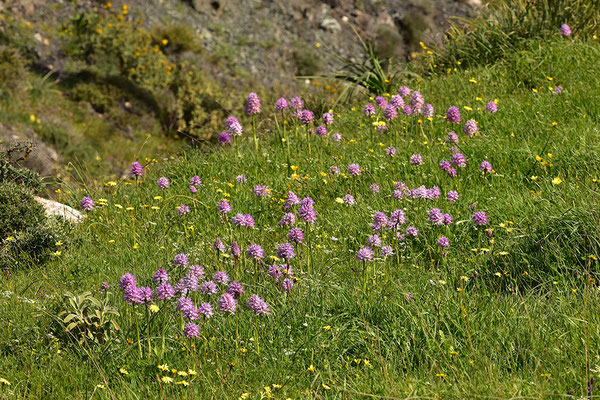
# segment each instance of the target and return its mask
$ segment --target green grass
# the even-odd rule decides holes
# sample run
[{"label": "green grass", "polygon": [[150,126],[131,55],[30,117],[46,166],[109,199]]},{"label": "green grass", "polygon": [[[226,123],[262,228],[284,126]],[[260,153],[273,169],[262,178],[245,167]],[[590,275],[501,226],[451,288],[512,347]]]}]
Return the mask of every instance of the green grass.
[{"label": "green grass", "polygon": [[566,23],[571,27],[574,36],[588,37],[597,32],[599,22],[598,5],[595,0],[520,0],[510,1],[500,0],[489,3],[479,17],[469,20],[457,19],[446,33],[447,39],[441,48],[432,55],[435,64],[449,66],[459,60],[465,65],[491,65],[516,52],[522,51],[531,40],[549,40],[560,36],[560,26]]},{"label": "green grass", "polygon": [[[342,145],[311,135],[309,152],[304,129],[287,123],[284,143],[274,125],[271,104],[263,104],[266,115],[258,117],[259,153],[254,151],[250,119],[244,120],[245,132],[233,148],[212,148],[205,152],[190,152],[148,166],[142,183],[123,178],[114,186],[97,184],[62,198],[75,207],[83,195],[107,199],[63,243],[61,252],[45,267],[9,271],[0,282],[0,377],[12,383],[0,387],[2,398],[237,398],[248,392],[250,398],[334,399],[351,398],[557,398],[586,395],[589,379],[598,379],[600,328],[598,265],[600,222],[598,189],[600,48],[595,40],[556,40],[529,41],[526,50],[489,67],[452,71],[422,81],[400,82],[420,91],[438,110],[432,121],[402,116],[391,123],[388,133],[379,135],[361,109],[368,99],[335,110],[336,118],[328,133],[342,132]],[[122,301],[118,281],[125,272],[135,273],[139,283],[147,286],[158,267],[178,275],[171,263],[174,256],[182,252],[209,270],[224,270],[244,284],[246,292],[234,317],[217,313],[201,327],[201,337],[191,342],[182,338],[179,313],[162,310],[151,319],[150,353],[147,349],[146,318],[140,306],[142,357],[130,308]],[[287,230],[277,226],[288,189],[314,199],[319,221],[306,232],[308,243],[297,246],[292,265],[299,280],[288,296],[278,289],[264,267],[216,255],[211,245],[218,236],[229,246],[236,239],[244,252],[251,241],[265,248],[265,263],[287,236]],[[77,344],[67,337],[57,319],[65,292],[97,291],[103,281],[110,282],[109,302],[121,312],[121,331],[107,345]],[[366,278],[354,255],[372,233],[370,226],[375,211],[389,211],[403,207],[409,224],[420,229],[419,237],[402,245],[387,231],[383,243],[393,245],[396,255],[370,263]],[[459,148],[469,161],[453,180],[437,167],[450,153],[444,138],[451,129],[460,134]],[[393,200],[392,193],[396,181],[404,181],[410,188],[439,186],[443,195],[437,200]],[[460,106],[463,122],[472,117],[479,122],[480,134],[469,139],[443,119],[450,105]],[[222,198],[229,198],[234,212],[253,214],[256,229],[232,227],[215,209]],[[272,316],[257,318],[244,308],[246,300],[256,292],[271,305]],[[455,223],[447,227],[432,227],[427,221],[427,212],[435,206],[453,215]],[[343,173],[350,163],[359,163],[364,172],[357,178],[328,175],[330,165],[337,165]],[[473,207],[488,214],[493,237],[472,224]],[[182,377],[156,368],[165,363],[178,370],[194,369],[197,375]],[[270,186],[271,198],[259,200],[251,190],[256,183]],[[441,234],[449,237],[451,245],[445,258],[434,243]],[[160,355],[162,316],[167,315],[166,354]],[[188,182],[196,174],[205,182],[195,195],[189,192]],[[413,153],[423,154],[424,166],[412,167],[407,160]],[[478,164],[486,158],[494,167],[493,174],[481,174]],[[446,191],[456,189],[461,197],[454,205],[445,201]],[[486,102],[498,98],[498,113],[483,113]],[[154,183],[161,175],[170,179],[171,186],[162,192]],[[335,201],[349,192],[357,201],[353,207]],[[399,150],[395,158],[388,158],[384,152],[391,143]],[[180,217],[176,210],[181,203],[189,204],[191,212]],[[562,95],[554,95],[547,86],[563,85]],[[235,176],[246,173],[249,182],[238,185]],[[369,186],[377,182],[382,193],[371,194]],[[174,383],[160,382],[162,376],[174,377]],[[188,387],[174,384],[181,379],[191,383]]]}]

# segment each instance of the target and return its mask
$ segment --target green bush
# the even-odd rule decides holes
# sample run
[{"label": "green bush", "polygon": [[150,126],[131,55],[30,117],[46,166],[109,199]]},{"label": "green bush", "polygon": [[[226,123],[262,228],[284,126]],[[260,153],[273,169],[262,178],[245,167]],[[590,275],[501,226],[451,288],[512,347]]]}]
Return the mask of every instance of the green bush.
[{"label": "green bush", "polygon": [[201,45],[197,42],[195,32],[187,26],[183,25],[169,25],[165,26],[158,26],[153,29],[151,33],[153,42],[157,45],[162,46],[165,52],[170,53],[179,53],[187,51],[200,52],[202,49]]},{"label": "green bush", "polygon": [[[195,39],[195,33],[185,26],[173,25],[157,28],[151,32],[142,27],[139,20],[134,20],[126,9],[120,12],[111,10],[98,10],[94,12],[78,12],[64,29],[65,38],[64,49],[68,55],[87,64],[79,73],[75,74],[69,85],[72,99],[89,102],[96,111],[110,114],[117,106],[121,97],[131,98],[154,113],[166,131],[182,133],[188,138],[206,138],[214,134],[224,119],[225,108],[231,101],[225,93],[198,68],[193,66],[198,60],[184,61],[195,54],[179,55],[183,52],[201,52],[201,48]],[[213,53],[213,61],[225,61],[230,67],[234,66],[230,51],[223,46],[223,54]],[[169,57],[178,62],[171,61]]]},{"label": "green bush", "polygon": [[[42,178],[38,173],[24,168],[18,168],[13,166],[5,159],[3,154],[0,154],[0,185],[7,183],[12,183],[20,185],[30,192],[35,194],[40,192],[42,188]],[[7,158],[10,159],[13,153],[24,154],[25,159],[32,150],[31,144],[26,142],[16,142],[6,149],[5,150]]]},{"label": "green bush", "polygon": [[45,264],[53,253],[57,248],[56,244],[59,240],[59,235],[50,227],[42,225],[29,227],[23,231],[16,233],[16,235],[5,239],[3,243],[0,243],[0,269],[20,269],[32,266]]},{"label": "green bush", "polygon": [[116,106],[115,90],[108,85],[100,85],[94,82],[78,82],[70,91],[71,98],[75,101],[84,101],[89,103],[97,113],[104,113]]},{"label": "green bush", "polygon": [[41,179],[39,175],[29,170],[14,168],[4,160],[0,158],[0,217],[0,269],[18,268],[45,263],[50,255],[56,248],[56,243],[59,239],[55,229],[47,225],[47,220],[43,206],[33,198],[33,194],[41,189]]},{"label": "green bush", "polygon": [[85,12],[76,14],[64,31],[67,37],[65,48],[68,55],[83,60],[106,75],[119,75],[130,79],[144,88],[152,89],[167,86],[171,79],[171,73],[174,67],[162,51],[160,44],[154,44],[150,33],[139,25],[138,21],[133,22],[129,20],[121,13],[105,12]]},{"label": "green bush", "polygon": [[293,56],[294,64],[296,68],[296,74],[300,76],[312,76],[316,74],[320,71],[321,67],[320,57],[318,55],[312,48],[305,44],[300,44],[296,46],[293,52]]},{"label": "green bush", "polygon": [[184,66],[178,70],[172,85],[171,90],[175,96],[172,112],[172,118],[176,123],[176,131],[195,138],[206,138],[219,128],[223,120],[226,116],[224,107],[227,104],[222,104],[215,99],[215,95],[220,89],[210,82],[202,73],[196,69]]},{"label": "green bush", "polygon": [[5,239],[10,236],[26,230],[27,228],[40,226],[44,223],[46,219],[43,207],[36,201],[28,190],[22,186],[11,182],[4,182],[0,187],[0,214],[3,218],[0,218],[0,238]]},{"label": "green bush", "polygon": [[431,28],[433,24],[430,17],[423,12],[417,9],[408,13],[402,21],[404,40],[410,52],[415,51],[420,48],[419,44],[423,39],[424,32]]}]

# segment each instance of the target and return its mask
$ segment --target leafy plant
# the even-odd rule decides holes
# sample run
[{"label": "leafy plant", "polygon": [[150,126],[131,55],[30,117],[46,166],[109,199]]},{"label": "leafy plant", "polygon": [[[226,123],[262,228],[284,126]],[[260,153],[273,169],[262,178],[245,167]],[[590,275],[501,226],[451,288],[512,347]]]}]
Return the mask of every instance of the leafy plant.
[{"label": "leafy plant", "polygon": [[353,26],[352,28],[361,44],[364,51],[362,61],[356,62],[333,51],[330,53],[343,65],[340,69],[334,73],[320,76],[320,78],[329,78],[344,81],[350,85],[339,94],[338,100],[347,95],[351,95],[357,87],[361,87],[373,95],[379,95],[391,92],[393,84],[399,75],[417,75],[405,69],[401,70],[394,67],[393,58],[383,59],[378,57],[376,48],[373,44],[365,42]]},{"label": "leafy plant", "polygon": [[120,328],[116,320],[119,315],[118,310],[108,304],[108,300],[102,301],[93,296],[91,292],[86,292],[79,295],[75,295],[71,293],[65,293],[66,304],[68,308],[60,313],[61,322],[65,325],[65,332],[81,344],[87,341],[98,344],[103,344],[112,339]]}]

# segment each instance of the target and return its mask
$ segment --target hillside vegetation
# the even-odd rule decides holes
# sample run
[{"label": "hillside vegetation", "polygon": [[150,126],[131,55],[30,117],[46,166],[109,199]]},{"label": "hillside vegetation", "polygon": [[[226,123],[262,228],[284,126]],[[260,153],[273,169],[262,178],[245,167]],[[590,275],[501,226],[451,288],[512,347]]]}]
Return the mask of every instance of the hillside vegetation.
[{"label": "hillside vegetation", "polygon": [[[362,57],[360,44],[351,31],[355,28],[376,46],[377,56],[403,61],[417,50],[419,41],[443,32],[451,16],[467,16],[475,12],[471,6],[459,1],[389,0],[375,2],[303,0],[263,2],[248,0],[191,1],[187,0],[129,1],[83,0],[8,0],[0,4],[0,119],[0,152],[18,145],[33,143],[29,156],[24,165],[47,177],[52,176],[70,184],[73,167],[86,168],[90,178],[120,177],[126,172],[127,164],[140,149],[154,157],[163,156],[216,141],[222,121],[228,114],[240,112],[244,96],[250,91],[258,92],[265,101],[275,101],[271,94],[297,94],[310,93],[326,103],[338,86],[318,79],[309,83],[295,77],[319,75],[339,67],[334,56],[317,48],[315,44],[335,44],[335,52],[360,62]],[[47,187],[50,196],[57,187]]]},{"label": "hillside vegetation", "polygon": [[[593,18],[571,12],[566,1],[556,1],[556,20],[570,25],[542,24],[537,35],[527,33],[510,44],[498,42],[486,50],[501,56],[463,62],[425,45],[413,69],[426,67],[419,77],[390,80],[391,92],[378,97],[363,93],[349,104],[332,106],[329,99],[261,101],[254,92],[234,107],[243,111],[219,120],[220,143],[157,160],[143,147],[127,147],[132,169],[126,177],[93,182],[93,163],[77,170],[79,180],[61,188],[58,199],[85,211],[85,221],[62,232],[47,264],[21,262],[5,269],[0,285],[0,398],[75,398],[124,399],[158,398],[215,399],[337,399],[590,398],[600,393],[596,386],[600,372],[600,293],[598,289],[600,245],[599,151],[600,147],[600,50]],[[484,41],[496,34],[492,23],[470,22],[447,43],[447,49],[474,33]],[[528,2],[541,11],[549,1]],[[480,51],[462,44],[462,55]],[[9,235],[2,243],[18,241],[18,235]]]}]

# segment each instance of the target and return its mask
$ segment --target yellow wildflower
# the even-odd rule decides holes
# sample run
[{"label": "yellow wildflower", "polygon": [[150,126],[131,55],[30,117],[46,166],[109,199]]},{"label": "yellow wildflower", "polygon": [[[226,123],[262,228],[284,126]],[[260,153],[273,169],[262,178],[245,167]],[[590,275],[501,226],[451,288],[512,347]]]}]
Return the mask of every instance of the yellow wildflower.
[{"label": "yellow wildflower", "polygon": [[162,371],[167,371],[169,370],[169,366],[166,364],[162,364],[164,365],[159,365],[156,367]]}]

